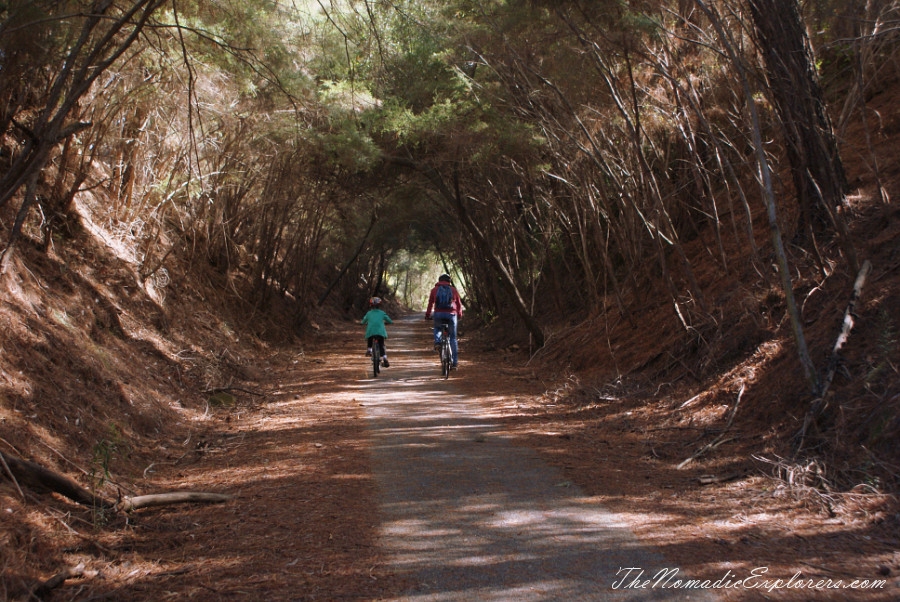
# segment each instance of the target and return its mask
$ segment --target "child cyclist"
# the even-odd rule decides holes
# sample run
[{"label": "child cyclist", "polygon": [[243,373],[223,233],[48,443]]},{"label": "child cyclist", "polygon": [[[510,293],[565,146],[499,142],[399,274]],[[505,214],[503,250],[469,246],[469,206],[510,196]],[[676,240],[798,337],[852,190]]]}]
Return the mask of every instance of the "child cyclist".
[{"label": "child cyclist", "polygon": [[392,319],[379,307],[382,300],[378,297],[372,297],[369,301],[369,310],[361,320],[361,324],[367,325],[365,335],[367,342],[367,350],[366,355],[371,357],[373,350],[373,345],[376,339],[380,342],[382,366],[389,367],[389,364],[386,351],[385,340],[388,335],[384,324],[393,324]]}]

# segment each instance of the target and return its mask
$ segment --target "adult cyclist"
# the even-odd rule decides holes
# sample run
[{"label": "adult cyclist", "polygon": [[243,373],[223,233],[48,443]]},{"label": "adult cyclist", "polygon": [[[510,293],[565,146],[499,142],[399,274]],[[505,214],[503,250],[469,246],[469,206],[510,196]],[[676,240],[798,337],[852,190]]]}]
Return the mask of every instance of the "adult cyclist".
[{"label": "adult cyclist", "polygon": [[457,321],[463,314],[462,303],[457,289],[453,286],[451,278],[448,274],[442,274],[439,278],[437,283],[431,291],[425,317],[427,319],[433,319],[433,326],[435,349],[439,351],[440,335],[444,321],[449,323],[449,328],[452,357],[452,369],[457,368],[458,362]]}]

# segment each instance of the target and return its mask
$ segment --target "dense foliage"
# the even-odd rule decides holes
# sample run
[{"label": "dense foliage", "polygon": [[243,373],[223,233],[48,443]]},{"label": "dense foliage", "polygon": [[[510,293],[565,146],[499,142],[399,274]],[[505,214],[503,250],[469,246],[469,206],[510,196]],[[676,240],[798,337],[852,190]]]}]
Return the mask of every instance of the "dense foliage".
[{"label": "dense foliage", "polygon": [[[838,210],[848,189],[834,137],[855,113],[863,111],[867,89],[890,76],[880,58],[894,53],[894,2],[829,2],[787,3],[784,15],[767,0],[605,2],[347,0],[327,2],[112,0],[13,0],[0,5],[0,203],[7,261],[21,231],[49,246],[64,235],[78,190],[89,190],[105,200],[107,229],[136,241],[138,271],[149,283],[166,275],[166,261],[175,254],[207,263],[228,278],[239,275],[254,308],[264,308],[275,294],[297,300],[297,327],[315,304],[336,300],[346,309],[404,283],[403,297],[416,305],[428,271],[451,270],[464,286],[468,306],[487,323],[499,315],[522,325],[536,347],[544,345],[547,325],[612,314],[634,323],[641,308],[666,298],[674,325],[691,334],[718,325],[716,301],[707,297],[713,283],[696,275],[697,262],[716,262],[723,278],[778,285],[791,309],[791,270],[830,270],[822,260],[792,266],[780,243],[785,237],[816,258],[819,245],[838,240],[849,270],[859,265]],[[803,326],[794,314],[795,338],[805,365]],[[770,165],[790,165],[790,178],[771,177]]]}]

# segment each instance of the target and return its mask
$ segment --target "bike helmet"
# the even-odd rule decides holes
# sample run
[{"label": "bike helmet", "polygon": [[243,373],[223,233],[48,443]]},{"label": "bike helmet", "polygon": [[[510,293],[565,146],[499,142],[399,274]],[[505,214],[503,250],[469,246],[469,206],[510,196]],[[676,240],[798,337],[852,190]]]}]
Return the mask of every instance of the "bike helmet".
[{"label": "bike helmet", "polygon": [[382,302],[381,298],[377,297],[372,297],[369,301],[369,305],[372,307],[376,307]]},{"label": "bike helmet", "polygon": [[448,283],[452,282],[451,277],[451,276],[447,274],[443,274],[439,276],[438,281],[441,282],[448,282]]}]

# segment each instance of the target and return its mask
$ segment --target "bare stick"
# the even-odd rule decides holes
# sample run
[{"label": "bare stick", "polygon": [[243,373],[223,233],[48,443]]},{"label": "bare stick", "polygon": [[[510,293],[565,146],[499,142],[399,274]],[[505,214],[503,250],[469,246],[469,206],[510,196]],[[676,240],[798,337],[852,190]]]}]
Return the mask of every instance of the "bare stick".
[{"label": "bare stick", "polygon": [[27,501],[25,496],[15,477],[5,459],[1,453],[0,456],[0,460],[6,472],[11,479],[15,485],[23,501]]},{"label": "bare stick", "polygon": [[743,382],[727,423],[723,430],[715,439],[698,450],[690,457],[685,460],[678,465],[676,469],[682,469],[688,464],[708,451],[716,448],[724,442],[723,438],[725,434],[729,429],[733,423],[737,411],[742,397],[745,391],[745,385]]},{"label": "bare stick", "polygon": [[31,462],[5,454],[0,453],[3,462],[10,470],[10,475],[16,475],[26,486],[38,491],[53,491],[83,505],[105,508],[113,508],[118,511],[126,512],[148,507],[185,503],[220,503],[230,500],[232,496],[220,494],[197,492],[179,492],[156,494],[123,498],[121,502],[115,503],[94,495],[70,479]]},{"label": "bare stick", "polygon": [[850,300],[844,314],[841,331],[837,338],[830,355],[824,376],[819,387],[816,391],[816,395],[805,417],[804,422],[797,436],[799,442],[797,448],[798,450],[802,448],[808,429],[828,405],[824,398],[834,377],[840,359],[839,352],[847,341],[854,324],[853,312],[861,294],[867,276],[871,269],[871,262],[867,259],[863,264],[856,278]]},{"label": "bare stick", "polygon": [[129,498],[125,498],[116,505],[117,510],[127,512],[141,508],[186,503],[223,503],[233,498],[229,495],[197,492],[171,492],[173,493],[151,494]]},{"label": "bare stick", "polygon": [[698,483],[702,485],[717,484],[739,479],[745,474],[741,473],[731,473],[726,475],[703,475],[697,478]]},{"label": "bare stick", "polygon": [[837,338],[828,361],[826,372],[821,384],[820,389],[817,393],[818,398],[824,397],[833,379],[839,360],[839,352],[846,343],[850,333],[854,325],[854,313],[855,306],[859,299],[866,279],[872,267],[870,261],[866,260],[863,264],[859,272],[855,281],[851,297],[844,314],[841,332]]},{"label": "bare stick", "polygon": [[223,392],[237,391],[246,393],[250,395],[264,397],[265,394],[238,387],[227,386],[225,387],[212,388],[201,391],[205,394],[213,394]]},{"label": "bare stick", "polygon": [[50,591],[60,586],[68,579],[75,577],[83,576],[85,567],[83,562],[76,566],[67,568],[61,571],[49,579],[40,584],[31,594],[38,599],[43,599]]}]

